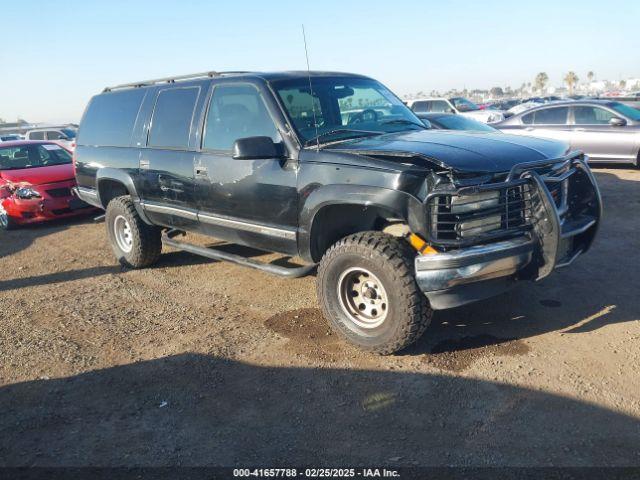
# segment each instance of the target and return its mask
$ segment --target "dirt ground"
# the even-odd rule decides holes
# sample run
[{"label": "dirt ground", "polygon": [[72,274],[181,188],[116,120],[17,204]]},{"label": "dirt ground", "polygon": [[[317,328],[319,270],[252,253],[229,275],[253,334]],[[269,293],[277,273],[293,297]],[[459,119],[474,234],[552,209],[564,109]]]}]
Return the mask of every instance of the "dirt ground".
[{"label": "dirt ground", "polygon": [[512,292],[478,304],[436,314],[429,330],[417,345],[393,357],[377,357],[357,351],[331,333],[317,308],[313,276],[293,281],[176,251],[166,252],[157,267],[141,271],[121,270],[106,243],[104,224],[87,219],[26,228],[0,235],[0,466],[301,465],[504,465],[537,466],[640,465],[640,301],[638,297],[640,262],[640,170],[596,169],[605,204],[605,219],[593,250],[568,269],[561,270],[539,284],[523,284]]}]

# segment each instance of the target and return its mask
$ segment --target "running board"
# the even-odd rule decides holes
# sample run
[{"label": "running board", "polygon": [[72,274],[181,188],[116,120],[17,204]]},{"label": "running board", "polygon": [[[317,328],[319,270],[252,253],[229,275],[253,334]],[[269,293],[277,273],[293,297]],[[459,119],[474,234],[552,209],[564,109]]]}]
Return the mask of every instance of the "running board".
[{"label": "running board", "polygon": [[232,262],[240,265],[261,270],[268,273],[288,278],[297,278],[305,276],[315,269],[315,264],[296,267],[286,267],[260,262],[243,256],[222,251],[213,247],[205,247],[199,246],[185,242],[177,241],[173,237],[184,233],[178,230],[171,230],[162,234],[162,244],[184,251],[216,260],[220,260]]}]

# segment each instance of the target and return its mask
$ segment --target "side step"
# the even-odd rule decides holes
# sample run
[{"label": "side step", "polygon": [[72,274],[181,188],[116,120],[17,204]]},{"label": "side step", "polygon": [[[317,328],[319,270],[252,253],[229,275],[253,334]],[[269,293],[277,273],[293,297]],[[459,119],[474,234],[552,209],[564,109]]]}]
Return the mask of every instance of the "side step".
[{"label": "side step", "polygon": [[221,251],[212,247],[204,247],[195,245],[185,242],[174,240],[174,237],[184,233],[178,230],[171,230],[162,234],[162,244],[194,254],[217,260],[229,261],[244,266],[261,270],[271,274],[289,278],[298,278],[307,275],[316,268],[315,264],[296,267],[285,267],[261,262],[239,255]]}]

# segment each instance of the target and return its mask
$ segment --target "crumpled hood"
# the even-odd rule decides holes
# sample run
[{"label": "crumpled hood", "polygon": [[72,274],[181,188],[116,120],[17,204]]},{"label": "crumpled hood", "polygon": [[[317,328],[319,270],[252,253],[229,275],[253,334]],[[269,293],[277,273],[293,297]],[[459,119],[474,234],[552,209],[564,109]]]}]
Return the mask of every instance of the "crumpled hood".
[{"label": "crumpled hood", "polygon": [[391,160],[394,154],[404,154],[405,158],[398,156],[398,162],[406,163],[407,154],[417,155],[429,158],[439,165],[461,172],[478,173],[496,173],[507,172],[515,165],[520,163],[560,158],[566,155],[570,149],[567,143],[551,140],[499,133],[450,131],[442,130],[419,130],[421,131],[402,132],[358,139],[325,147],[324,150],[338,151],[365,155],[370,154],[381,155],[388,154]]},{"label": "crumpled hood", "polygon": [[0,178],[12,183],[28,183],[34,185],[39,185],[66,181],[74,179],[73,164],[64,164],[62,165],[56,165],[23,169],[7,170],[0,171]]}]

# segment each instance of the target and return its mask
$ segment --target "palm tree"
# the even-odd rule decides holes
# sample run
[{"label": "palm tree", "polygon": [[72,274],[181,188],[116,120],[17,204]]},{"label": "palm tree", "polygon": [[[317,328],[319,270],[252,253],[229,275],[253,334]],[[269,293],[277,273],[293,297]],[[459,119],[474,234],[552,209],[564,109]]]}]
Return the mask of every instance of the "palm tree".
[{"label": "palm tree", "polygon": [[626,86],[626,81],[624,80],[620,80],[619,85],[621,90],[625,90]]},{"label": "palm tree", "polygon": [[541,93],[543,93],[543,91],[549,79],[547,74],[545,73],[547,72],[541,72],[536,75],[534,82],[536,90],[537,90]]},{"label": "palm tree", "polygon": [[569,96],[573,95],[573,90],[579,79],[575,72],[571,71],[569,71],[566,75],[564,79],[564,81],[567,85],[569,90]]},{"label": "palm tree", "polygon": [[593,71],[589,71],[587,74],[587,78],[589,82],[592,82],[595,77],[595,75]]}]

